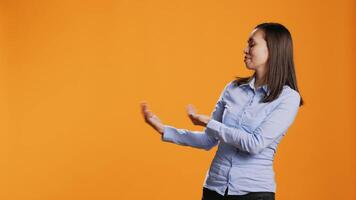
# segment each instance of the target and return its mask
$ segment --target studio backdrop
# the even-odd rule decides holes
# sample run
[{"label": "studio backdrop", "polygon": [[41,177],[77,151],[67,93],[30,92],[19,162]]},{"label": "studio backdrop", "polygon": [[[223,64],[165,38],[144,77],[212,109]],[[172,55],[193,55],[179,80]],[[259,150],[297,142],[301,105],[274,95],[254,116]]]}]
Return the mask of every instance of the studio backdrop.
[{"label": "studio backdrop", "polygon": [[205,175],[217,148],[206,151],[162,142],[159,134],[145,123],[140,110],[140,103],[144,99],[165,124],[200,132],[203,128],[192,125],[186,113],[186,106],[193,103],[201,114],[210,115],[224,86],[236,76],[248,76],[253,73],[244,66],[243,53],[249,34],[257,24],[264,22],[279,22],[289,29],[293,38],[296,71],[300,93],[306,104],[300,108],[297,118],[281,142],[276,153],[275,165],[277,188],[276,199],[283,200],[316,199],[331,200],[347,200],[356,199],[356,135],[355,122],[356,118],[355,15],[355,0],[330,0],[322,1],[306,0],[290,1],[280,0],[260,1],[224,0],[218,1],[204,0],[32,0],[1,0],[0,5],[0,200],[133,200],[146,199],[157,200],[200,199]]}]

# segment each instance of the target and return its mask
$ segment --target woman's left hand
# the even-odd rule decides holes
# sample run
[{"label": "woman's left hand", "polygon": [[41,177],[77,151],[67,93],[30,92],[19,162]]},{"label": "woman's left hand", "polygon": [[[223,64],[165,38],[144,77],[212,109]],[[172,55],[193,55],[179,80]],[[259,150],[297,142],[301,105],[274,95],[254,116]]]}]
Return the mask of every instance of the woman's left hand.
[{"label": "woman's left hand", "polygon": [[192,106],[194,105],[189,104],[187,107],[187,112],[189,117],[193,123],[194,125],[203,126],[205,127],[209,121],[210,119],[210,117],[205,115],[200,114],[196,114],[196,111],[194,107]]}]

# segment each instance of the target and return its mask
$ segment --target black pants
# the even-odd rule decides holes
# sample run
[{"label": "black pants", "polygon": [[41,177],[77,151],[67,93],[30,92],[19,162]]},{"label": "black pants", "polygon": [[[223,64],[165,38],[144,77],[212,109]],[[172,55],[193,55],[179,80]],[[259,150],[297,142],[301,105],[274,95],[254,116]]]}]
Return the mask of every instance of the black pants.
[{"label": "black pants", "polygon": [[243,195],[227,195],[228,189],[229,188],[226,189],[225,194],[224,196],[223,196],[218,193],[207,188],[203,187],[203,191],[202,200],[275,200],[275,193],[273,192],[251,192],[247,194]]}]

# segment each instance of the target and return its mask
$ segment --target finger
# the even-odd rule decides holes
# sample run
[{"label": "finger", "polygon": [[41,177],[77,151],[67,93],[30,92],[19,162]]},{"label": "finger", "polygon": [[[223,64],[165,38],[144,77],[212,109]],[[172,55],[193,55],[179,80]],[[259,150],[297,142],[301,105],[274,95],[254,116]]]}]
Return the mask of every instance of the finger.
[{"label": "finger", "polygon": [[189,115],[195,115],[195,113],[196,113],[194,108],[190,103],[187,107],[187,111]]},{"label": "finger", "polygon": [[141,105],[143,109],[146,109],[147,107],[147,103],[142,103]]},{"label": "finger", "polygon": [[144,113],[150,112],[149,111],[147,104],[143,104],[142,107],[143,114]]},{"label": "finger", "polygon": [[147,104],[144,102],[141,102],[140,104],[142,112],[143,111],[147,108]]},{"label": "finger", "polygon": [[140,103],[141,107],[143,107],[147,106],[147,102],[143,101]]},{"label": "finger", "polygon": [[147,116],[150,118],[154,116],[154,114],[150,112],[149,112],[148,111]]},{"label": "finger", "polygon": [[151,122],[148,120],[152,117],[152,113],[146,113],[144,116],[144,117],[146,121],[147,122]]}]

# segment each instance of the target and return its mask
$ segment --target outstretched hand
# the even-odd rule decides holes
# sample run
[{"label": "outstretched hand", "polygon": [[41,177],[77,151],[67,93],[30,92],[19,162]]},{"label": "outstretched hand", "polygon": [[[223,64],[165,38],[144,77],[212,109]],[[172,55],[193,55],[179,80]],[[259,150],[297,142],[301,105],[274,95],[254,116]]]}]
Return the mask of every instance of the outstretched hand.
[{"label": "outstretched hand", "polygon": [[141,110],[144,117],[146,123],[148,123],[148,124],[162,135],[164,131],[164,126],[158,117],[149,110],[146,102],[141,102]]},{"label": "outstretched hand", "polygon": [[[164,125],[156,115],[154,114],[149,110],[146,102],[141,102],[141,109],[145,122],[151,126],[153,128],[159,133],[162,135],[164,131]],[[206,115],[198,114],[196,113],[196,109],[192,106],[194,105],[189,104],[187,107],[187,113],[189,117],[194,125],[203,126],[205,127],[209,121],[210,119],[210,117]]]},{"label": "outstretched hand", "polygon": [[194,125],[203,126],[205,127],[209,121],[210,119],[210,117],[206,115],[198,114],[196,114],[196,110],[193,105],[189,104],[187,107],[187,113],[189,117],[193,123]]}]

